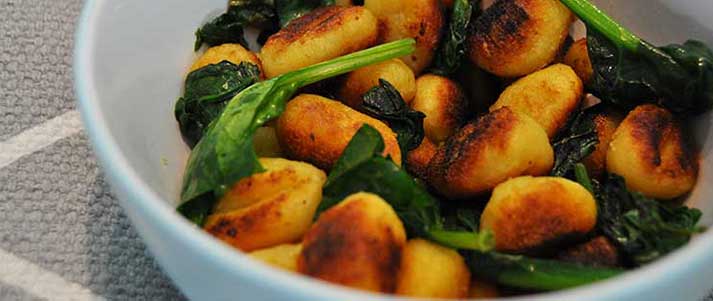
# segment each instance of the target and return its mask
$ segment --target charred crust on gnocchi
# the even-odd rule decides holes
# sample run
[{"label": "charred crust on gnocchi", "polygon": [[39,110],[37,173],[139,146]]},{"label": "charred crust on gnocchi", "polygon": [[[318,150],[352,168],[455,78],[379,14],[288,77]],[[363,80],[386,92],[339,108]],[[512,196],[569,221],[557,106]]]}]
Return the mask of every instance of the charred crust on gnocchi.
[{"label": "charred crust on gnocchi", "polygon": [[429,165],[428,181],[439,192],[452,199],[460,199],[478,196],[487,192],[508,178],[524,175],[544,175],[552,168],[554,153],[545,132],[535,121],[525,115],[504,107],[494,111],[463,127],[440,147]]},{"label": "charred crust on gnocchi", "polygon": [[695,185],[698,169],[692,149],[683,134],[679,121],[668,111],[655,105],[640,105],[630,112],[614,133],[607,155],[607,171],[624,177],[630,189],[640,192],[649,197],[660,199],[673,199],[688,193]]},{"label": "charred crust on gnocchi", "polygon": [[392,208],[376,195],[364,193],[358,193],[347,198],[340,204],[324,212],[305,236],[302,251],[298,259],[298,272],[331,282],[378,292],[393,292],[396,286],[396,278],[401,259],[401,251],[406,242],[405,230]]},{"label": "charred crust on gnocchi", "polygon": [[368,124],[380,132],[385,143],[384,154],[390,156],[396,164],[401,164],[401,154],[395,133],[384,123],[357,111],[340,102],[332,100],[316,95],[302,94],[290,101],[287,105],[285,110],[278,120],[277,127],[277,134],[281,144],[286,153],[295,159],[309,162],[323,169],[330,169],[340,156],[353,136],[363,124]]},{"label": "charred crust on gnocchi", "polygon": [[551,244],[573,236],[583,236],[592,230],[596,224],[597,210],[594,198],[585,188],[578,184],[564,178],[523,176],[511,179],[497,186],[483,212],[481,219],[481,228],[493,231],[496,238],[496,250],[519,253],[531,252],[541,246]]},{"label": "charred crust on gnocchi", "polygon": [[517,77],[528,74],[545,66],[553,61],[568,35],[569,26],[573,20],[571,12],[557,0],[498,0],[491,6],[475,21],[474,32],[469,39],[470,57],[472,61],[493,74],[504,77]]}]

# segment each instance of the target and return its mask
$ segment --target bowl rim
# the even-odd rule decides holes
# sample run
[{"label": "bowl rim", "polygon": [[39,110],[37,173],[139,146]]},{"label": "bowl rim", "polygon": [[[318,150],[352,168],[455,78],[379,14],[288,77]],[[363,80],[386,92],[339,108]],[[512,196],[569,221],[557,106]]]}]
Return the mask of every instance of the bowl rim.
[{"label": "bowl rim", "polygon": [[[124,193],[125,197],[120,199],[120,203],[131,203],[139,210],[150,216],[163,233],[168,233],[182,244],[193,249],[215,264],[226,267],[228,272],[252,282],[253,286],[283,290],[285,294],[309,298],[340,300],[344,299],[375,300],[421,300],[383,294],[370,293],[324,282],[300,275],[278,270],[258,262],[207,234],[184,218],[141,179],[120,149],[104,119],[97,92],[94,85],[93,66],[94,36],[102,5],[107,1],[99,0],[86,0],[79,18],[75,37],[73,55],[74,88],[85,129],[95,153],[114,188]],[[499,299],[498,300],[587,300],[621,298],[635,295],[639,292],[660,288],[663,283],[686,276],[687,267],[699,264],[705,257],[712,257],[707,251],[713,248],[713,231],[707,231],[676,251],[655,262],[610,279],[572,289]]]}]

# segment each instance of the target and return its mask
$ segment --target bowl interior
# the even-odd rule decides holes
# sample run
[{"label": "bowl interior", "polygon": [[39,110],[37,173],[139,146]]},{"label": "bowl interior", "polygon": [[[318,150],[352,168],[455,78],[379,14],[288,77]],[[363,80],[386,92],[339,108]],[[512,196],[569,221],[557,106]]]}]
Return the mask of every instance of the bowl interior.
[{"label": "bowl interior", "polygon": [[[225,0],[168,0],[158,1],[125,0],[121,1],[89,1],[93,7],[90,14],[100,14],[99,20],[91,24],[93,34],[89,37],[80,35],[77,39],[90,39],[87,61],[93,78],[91,83],[95,98],[84,101],[93,103],[118,151],[126,160],[128,165],[149,188],[170,206],[177,206],[181,179],[188,151],[180,136],[173,113],[173,106],[180,93],[186,71],[196,55],[192,50],[195,29],[209,17],[219,14],[225,7]],[[600,0],[595,2],[623,24],[655,44],[681,42],[688,37],[703,40],[713,45],[713,20],[709,17],[713,9],[711,0],[648,0],[608,1]],[[702,168],[699,183],[687,202],[704,211],[703,222],[706,226],[713,224],[713,187],[703,184],[710,182],[713,169],[713,134],[710,130],[710,113],[692,120],[696,141],[701,151]],[[136,203],[147,200],[129,200]]]}]

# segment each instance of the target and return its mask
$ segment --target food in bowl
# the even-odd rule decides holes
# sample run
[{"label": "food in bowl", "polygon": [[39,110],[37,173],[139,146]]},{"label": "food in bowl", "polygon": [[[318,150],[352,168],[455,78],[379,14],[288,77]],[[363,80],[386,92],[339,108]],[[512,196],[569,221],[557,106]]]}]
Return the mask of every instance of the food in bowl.
[{"label": "food in bowl", "polygon": [[[679,204],[694,187],[699,169],[696,153],[687,138],[684,118],[709,110],[713,102],[713,52],[699,41],[657,48],[627,31],[585,0],[499,0],[481,12],[478,1],[366,1],[360,6],[347,1],[275,1],[274,5],[256,1],[231,1],[227,12],[202,26],[197,33],[196,49],[207,48],[192,66],[175,110],[180,129],[192,150],[184,177],[179,212],[219,239],[270,265],[330,282],[376,292],[432,298],[492,297],[497,289],[507,294],[564,289],[605,279],[656,260],[688,242],[702,228],[697,225],[701,212]],[[262,50],[251,53],[243,33],[248,26],[261,30]],[[570,43],[569,30],[577,15],[589,28],[586,39]],[[487,100],[468,86],[502,87],[497,99]],[[495,82],[472,82],[471,72],[488,72]]]}]

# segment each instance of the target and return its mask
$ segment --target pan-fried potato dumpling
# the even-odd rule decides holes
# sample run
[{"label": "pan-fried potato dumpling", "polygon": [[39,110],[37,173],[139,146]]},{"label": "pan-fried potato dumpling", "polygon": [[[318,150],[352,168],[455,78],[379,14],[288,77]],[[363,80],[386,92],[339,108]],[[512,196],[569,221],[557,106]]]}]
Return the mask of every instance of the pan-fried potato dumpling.
[{"label": "pan-fried potato dumpling", "polygon": [[483,212],[480,225],[481,229],[493,231],[496,242],[496,250],[506,252],[528,252],[544,245],[572,235],[583,235],[591,231],[595,227],[597,216],[597,207],[592,194],[579,184],[564,178],[548,177],[535,177],[526,176],[511,179],[497,186],[493,191],[492,195]]},{"label": "pan-fried potato dumpling", "polygon": [[654,105],[641,105],[630,112],[614,133],[607,155],[607,170],[611,173],[617,174],[625,178],[628,188],[642,193],[648,197],[659,199],[673,199],[688,193],[695,185],[698,168],[697,160],[683,135],[680,125],[672,114],[666,110]]},{"label": "pan-fried potato dumpling", "polygon": [[496,103],[491,106],[491,111],[505,106],[529,116],[539,123],[545,130],[550,138],[554,137],[561,128],[565,126],[571,114],[579,107],[583,94],[583,85],[579,78],[570,67],[562,64],[556,64],[528,75],[511,84],[500,96]]},{"label": "pan-fried potato dumpling", "polygon": [[406,103],[409,104],[416,94],[416,79],[412,70],[404,63],[399,59],[393,59],[385,62],[375,64],[358,69],[348,74],[339,92],[339,100],[354,108],[359,109],[363,101],[362,96],[371,89],[379,85],[379,79],[383,79],[387,81],[397,89]]},{"label": "pan-fried potato dumpling", "polygon": [[254,251],[248,254],[250,257],[277,268],[293,272],[297,272],[297,263],[298,257],[302,249],[302,244],[284,244],[273,247]]},{"label": "pan-fried potato dumpling", "polygon": [[263,74],[261,62],[257,55],[253,53],[239,44],[222,44],[224,45],[215,46],[207,49],[192,65],[189,72],[194,71],[211,64],[217,64],[223,61],[228,61],[234,64],[238,65],[242,62],[252,63],[260,68],[261,74]]},{"label": "pan-fried potato dumpling", "polygon": [[493,5],[486,9],[474,24],[475,31],[468,39],[470,59],[485,70],[502,77],[518,77],[529,74],[550,64],[556,57],[568,34],[570,25],[574,19],[572,13],[558,0],[498,0]]},{"label": "pan-fried potato dumpling", "polygon": [[396,294],[413,297],[428,298],[465,298],[468,294],[470,279],[470,272],[462,256],[456,251],[422,239],[413,239],[408,241],[402,252],[401,263],[397,279]]},{"label": "pan-fried potato dumpling", "polygon": [[394,41],[405,38],[414,38],[416,42],[416,49],[413,54],[403,57],[402,60],[413,69],[414,73],[418,75],[430,64],[438,47],[444,22],[444,17],[440,7],[439,0],[365,0],[363,5],[379,19],[379,43]]},{"label": "pan-fried potato dumpling", "polygon": [[442,194],[452,199],[464,199],[484,194],[508,179],[522,175],[546,175],[553,166],[554,154],[546,133],[534,120],[527,116],[505,107],[494,111],[465,126],[438,148],[437,152],[429,164],[428,182]]},{"label": "pan-fried potato dumpling", "polygon": [[295,159],[312,163],[321,168],[328,169],[337,161],[355,133],[366,123],[380,132],[385,143],[384,155],[390,156],[396,164],[401,164],[401,154],[396,135],[387,125],[380,121],[357,111],[340,102],[332,100],[317,95],[303,94],[288,102],[285,110],[278,120],[277,125],[277,134],[283,149],[289,156]]},{"label": "pan-fried potato dumpling", "polygon": [[304,237],[303,249],[298,259],[298,271],[303,274],[331,282],[361,289],[377,292],[392,293],[396,286],[396,279],[399,268],[402,249],[406,242],[405,229],[392,207],[377,195],[366,193],[357,193],[346,198],[339,204],[322,213],[317,221]]},{"label": "pan-fried potato dumpling", "polygon": [[564,64],[568,65],[573,68],[575,72],[580,78],[585,85],[589,83],[593,75],[593,68],[590,60],[588,51],[587,46],[587,41],[585,37],[573,43],[567,52],[564,58]]},{"label": "pan-fried potato dumpling", "polygon": [[407,153],[407,162],[406,166],[409,172],[419,178],[423,179],[427,179],[428,173],[429,164],[431,160],[435,155],[437,151],[437,146],[426,137],[424,137],[421,144],[415,149]]},{"label": "pan-fried potato dumpling", "polygon": [[355,6],[350,7],[334,6],[320,8],[292,21],[284,28],[270,37],[262,49],[260,55],[267,78],[271,78],[282,74],[367,48],[375,43],[378,35],[377,20],[372,13],[363,7]]},{"label": "pan-fried potato dumpling", "polygon": [[586,157],[583,162],[587,168],[590,175],[598,178],[604,175],[606,171],[606,158],[610,143],[614,133],[621,122],[623,118],[619,116],[616,112],[610,111],[606,111],[601,113],[596,114],[593,119],[598,139],[598,142],[593,153]]},{"label": "pan-fried potato dumpling", "polygon": [[465,123],[468,103],[460,86],[452,80],[445,77],[430,74],[426,74],[418,78],[416,85],[416,95],[411,105],[412,109],[422,112],[426,115],[424,122],[424,128],[426,136],[432,141],[437,144],[443,142]]},{"label": "pan-fried potato dumpling", "polygon": [[217,203],[212,214],[206,218],[204,229],[221,240],[243,251],[251,251],[297,241],[306,233],[312,223],[316,209],[322,198],[322,187],[326,180],[326,174],[310,164],[275,158],[263,158],[259,161],[266,171],[243,179],[231,187]]}]

